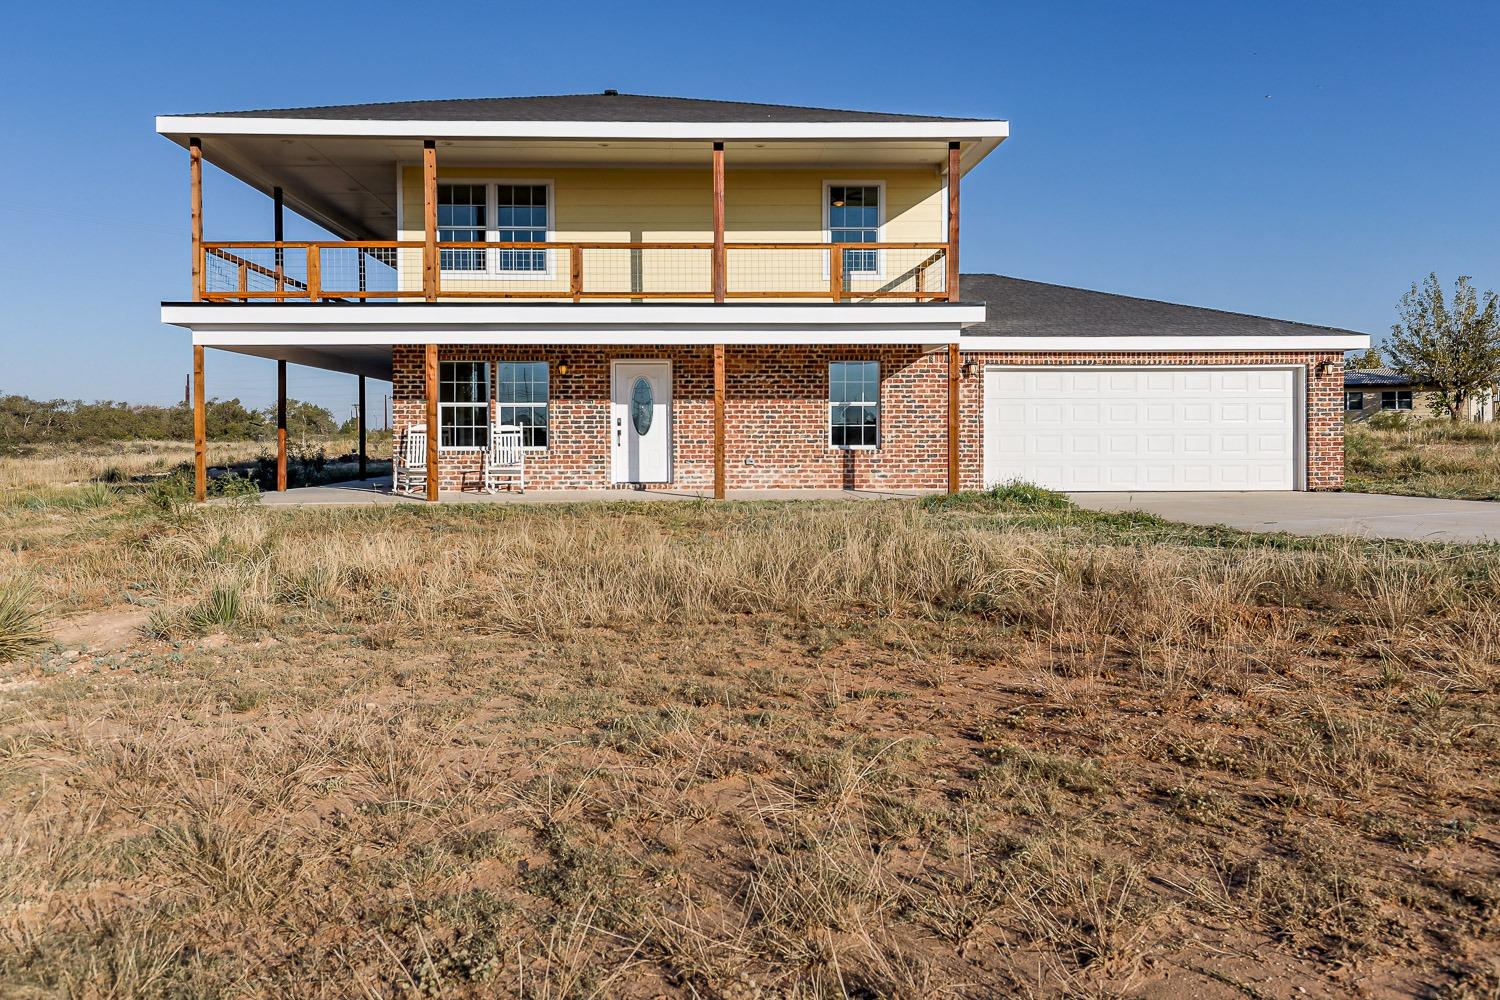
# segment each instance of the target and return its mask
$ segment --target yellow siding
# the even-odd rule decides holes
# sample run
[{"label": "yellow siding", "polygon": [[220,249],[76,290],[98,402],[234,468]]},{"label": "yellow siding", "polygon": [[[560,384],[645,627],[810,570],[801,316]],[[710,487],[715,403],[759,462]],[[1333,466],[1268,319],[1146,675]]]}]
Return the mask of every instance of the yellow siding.
[{"label": "yellow siding", "polygon": [[[440,167],[440,181],[552,182],[556,241],[709,242],[713,238],[710,170],[565,168],[521,170]],[[883,182],[885,200],[883,240],[891,242],[940,241],[946,239],[941,177],[935,170],[733,170],[726,173],[726,239],[730,242],[822,243],[824,181]],[[584,266],[588,290],[613,291],[708,290],[710,259],[708,251],[679,250],[613,251],[585,251]],[[827,287],[827,253],[819,251],[730,251],[730,290],[814,290]],[[471,287],[507,291],[566,290],[570,263],[565,253],[554,254],[550,280],[497,278],[475,279]],[[401,240],[421,240],[423,208],[420,167],[412,166],[403,169]],[[889,251],[884,256],[884,278],[888,279],[927,256],[929,252]],[[420,268],[401,267],[409,288],[420,285]],[[444,289],[462,287],[457,277],[444,273]],[[863,278],[855,288],[877,287],[881,282]]]}]

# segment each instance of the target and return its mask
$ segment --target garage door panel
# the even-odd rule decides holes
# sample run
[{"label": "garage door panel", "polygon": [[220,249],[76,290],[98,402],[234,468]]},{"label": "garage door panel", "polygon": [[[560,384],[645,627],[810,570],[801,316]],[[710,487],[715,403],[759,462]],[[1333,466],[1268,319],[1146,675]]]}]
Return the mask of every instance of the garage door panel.
[{"label": "garage door panel", "polygon": [[990,369],[985,376],[985,480],[990,484],[1020,480],[1062,490],[1224,490],[1249,489],[1284,490],[1295,488],[1295,439],[1298,408],[1294,400],[1295,377],[1291,369],[1239,369],[1166,368],[1107,371],[1058,369]]}]

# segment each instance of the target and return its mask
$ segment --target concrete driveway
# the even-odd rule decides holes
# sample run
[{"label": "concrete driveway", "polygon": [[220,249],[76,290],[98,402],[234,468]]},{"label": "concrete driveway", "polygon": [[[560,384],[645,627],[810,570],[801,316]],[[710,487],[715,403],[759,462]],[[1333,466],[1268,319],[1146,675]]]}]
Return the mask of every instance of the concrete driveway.
[{"label": "concrete driveway", "polygon": [[1436,499],[1352,493],[1278,492],[1136,493],[1082,493],[1070,495],[1079,506],[1100,511],[1144,511],[1172,521],[1201,525],[1222,525],[1246,531],[1283,532],[1300,535],[1342,534],[1381,538],[1442,542],[1473,542],[1500,541],[1500,503]]}]

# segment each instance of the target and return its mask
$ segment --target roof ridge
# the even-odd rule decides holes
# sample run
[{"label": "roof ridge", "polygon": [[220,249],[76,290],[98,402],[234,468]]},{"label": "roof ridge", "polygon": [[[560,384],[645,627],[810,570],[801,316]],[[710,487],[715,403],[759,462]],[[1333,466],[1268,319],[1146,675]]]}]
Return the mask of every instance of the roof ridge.
[{"label": "roof ridge", "polygon": [[[1215,313],[1230,316],[1307,327],[1363,336],[1362,332],[1318,323],[1310,323],[1228,309],[1184,303],[1077,286],[1071,286],[990,272],[972,272],[975,277],[992,277],[1108,296],[1140,302]],[[961,274],[960,279],[969,275]]]},{"label": "roof ridge", "polygon": [[297,105],[288,107],[248,109],[229,112],[201,112],[184,114],[179,117],[191,117],[229,115],[244,115],[345,107],[365,107],[374,108],[423,103],[442,104],[489,101],[510,101],[572,99],[594,97],[624,97],[709,104],[727,104],[788,110],[821,111],[851,115],[880,115],[927,119],[937,121],[983,121],[988,119],[928,115],[890,111],[875,111],[722,98],[690,97],[631,93],[622,91],[611,94],[596,92],[469,97],[429,98],[411,98],[383,101],[363,101],[339,104],[322,103]]}]

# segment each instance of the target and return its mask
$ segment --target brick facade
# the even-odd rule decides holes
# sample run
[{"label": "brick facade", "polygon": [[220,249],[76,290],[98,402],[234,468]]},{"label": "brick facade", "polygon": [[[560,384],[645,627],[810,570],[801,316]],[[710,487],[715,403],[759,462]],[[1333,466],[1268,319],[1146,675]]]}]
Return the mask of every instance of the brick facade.
[{"label": "brick facade", "polygon": [[[946,484],[946,354],[914,347],[730,346],[726,353],[726,488],[942,489]],[[611,487],[610,416],[611,361],[670,359],[673,367],[672,443],[674,487],[698,490],[712,489],[712,347],[504,347],[479,345],[440,347],[440,359],[490,361],[492,379],[500,361],[547,361],[550,368],[549,447],[527,455],[527,484],[542,489]],[[968,352],[962,356],[971,371],[960,380],[961,478],[964,489],[982,487],[983,369],[986,364],[1073,365],[1297,365],[1307,369],[1307,482],[1310,489],[1337,489],[1343,485],[1343,373],[1341,352]],[[847,451],[828,447],[828,362],[838,360],[879,361],[881,380],[881,447]],[[393,418],[396,429],[425,422],[421,345],[393,348]],[[444,451],[440,455],[440,481],[445,491],[475,484],[481,456],[477,451]],[[1327,362],[1327,372],[1318,377],[1317,365]]]}]

